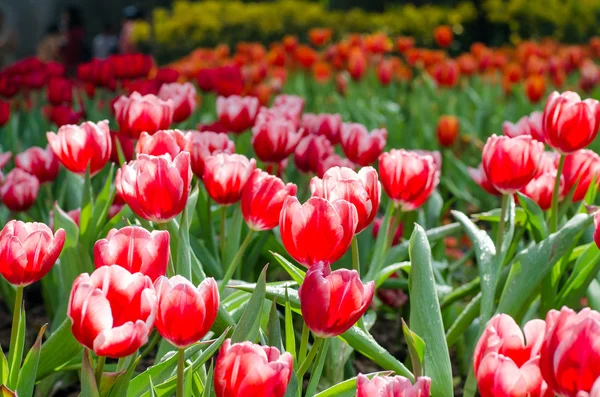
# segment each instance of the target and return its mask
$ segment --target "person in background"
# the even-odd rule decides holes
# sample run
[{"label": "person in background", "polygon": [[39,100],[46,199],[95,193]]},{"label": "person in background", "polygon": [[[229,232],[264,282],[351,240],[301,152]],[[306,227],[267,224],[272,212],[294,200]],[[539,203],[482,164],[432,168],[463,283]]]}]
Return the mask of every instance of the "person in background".
[{"label": "person in background", "polygon": [[92,45],[92,54],[94,58],[104,59],[113,54],[117,52],[118,43],[118,39],[116,35],[113,31],[111,23],[106,23],[102,32],[96,35],[93,40]]},{"label": "person in background", "polygon": [[37,57],[41,60],[45,62],[55,61],[59,62],[61,61],[60,54],[63,38],[60,32],[57,24],[53,24],[48,27],[45,34],[40,41],[37,47]]},{"label": "person in background", "polygon": [[8,11],[4,8],[4,5],[0,5],[0,70],[14,61],[14,53],[18,46],[18,41],[17,34],[10,20]]},{"label": "person in background", "polygon": [[78,64],[85,60],[85,45],[84,41],[85,35],[84,23],[81,11],[77,6],[69,6],[63,13],[61,17],[61,29],[63,34],[64,40],[61,50],[61,58],[66,67],[69,74],[75,73]]},{"label": "person in background", "polygon": [[142,13],[137,7],[132,5],[127,7],[123,9],[124,20],[120,34],[119,41],[119,52],[122,54],[128,54],[137,52],[137,47],[133,39],[133,31],[136,21],[142,18]]}]

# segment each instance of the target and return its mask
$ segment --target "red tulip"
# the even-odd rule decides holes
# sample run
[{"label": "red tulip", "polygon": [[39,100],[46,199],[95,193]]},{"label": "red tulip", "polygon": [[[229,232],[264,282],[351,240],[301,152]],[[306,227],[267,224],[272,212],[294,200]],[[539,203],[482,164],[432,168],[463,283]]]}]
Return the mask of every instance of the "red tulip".
[{"label": "red tulip", "polygon": [[379,81],[382,86],[388,86],[392,81],[394,70],[394,64],[392,59],[383,59],[378,63],[376,70],[376,75]]},{"label": "red tulip", "polygon": [[15,166],[36,177],[40,183],[50,182],[55,180],[58,175],[59,169],[59,163],[58,159],[50,147],[50,144],[44,149],[37,147],[31,147],[23,152],[15,156]]},{"label": "red tulip", "polygon": [[288,197],[284,203],[279,222],[282,241],[285,248],[294,259],[306,267],[310,267],[320,262],[332,263],[340,259],[349,248],[358,223],[357,211],[354,205],[345,200],[337,200],[332,202],[318,197],[310,197],[302,206],[296,197]]},{"label": "red tulip", "polygon": [[421,154],[404,150],[393,149],[389,152],[383,153],[379,159],[379,173],[381,182],[388,196],[405,212],[411,211],[420,207],[428,199],[439,183],[440,173],[434,159],[433,155],[429,154]]},{"label": "red tulip", "polygon": [[68,79],[59,77],[57,78],[53,78],[49,81],[47,90],[47,94],[48,102],[53,105],[58,106],[64,104],[71,105],[73,97],[73,88],[72,84]]},{"label": "red tulip", "polygon": [[165,67],[158,69],[155,76],[155,79],[164,84],[173,83],[177,82],[179,78],[180,74],[178,70],[166,67]]},{"label": "red tulip", "polygon": [[459,122],[457,116],[448,115],[444,115],[439,118],[437,129],[437,135],[439,144],[444,147],[449,147],[453,146],[458,136],[459,132]]},{"label": "red tulip", "polygon": [[256,167],[256,163],[254,159],[249,159],[243,155],[237,154],[219,153],[205,159],[204,166],[203,181],[208,193],[213,200],[221,205],[229,205],[238,202],[241,198],[243,189]]},{"label": "red tulip", "polygon": [[136,153],[141,154],[146,154],[154,156],[165,156],[170,159],[174,159],[181,151],[184,151],[187,144],[186,136],[180,130],[160,130],[150,136],[147,132],[143,132],[138,141],[136,147]]},{"label": "red tulip", "polygon": [[321,262],[310,267],[298,292],[300,300],[302,315],[309,329],[316,335],[324,338],[337,336],[345,332],[352,327],[367,310],[374,296],[375,286],[373,281],[363,285],[356,270],[340,269],[332,272],[329,264]]},{"label": "red tulip", "polygon": [[353,48],[349,55],[348,61],[347,70],[351,77],[355,81],[360,81],[367,69],[367,59],[363,51],[359,48]]},{"label": "red tulip", "polygon": [[355,169],[356,165],[352,162],[346,158],[344,158],[335,153],[334,153],[324,158],[318,163],[317,170],[317,174],[321,179],[325,175],[326,171],[335,166],[342,167],[350,168],[351,169]]},{"label": "red tulip", "polygon": [[196,108],[196,88],[190,83],[179,84],[181,83],[171,83],[169,84],[163,84],[160,88],[158,95],[159,98],[166,102],[172,100],[173,110],[172,122],[176,123],[183,122],[189,118]]},{"label": "red tulip", "polygon": [[130,79],[147,78],[153,66],[153,60],[151,56],[139,53],[134,53],[132,54],[125,54],[113,55],[107,60],[111,63],[115,78],[120,79]]},{"label": "red tulip", "polygon": [[525,81],[524,89],[527,96],[531,103],[538,103],[546,92],[546,82],[544,77],[537,74],[533,74],[528,77]]},{"label": "red tulip", "polygon": [[181,213],[185,207],[189,194],[192,175],[190,167],[190,155],[186,152],[181,152],[173,159],[142,154],[135,160],[125,164],[117,171],[115,185],[119,194],[136,214],[147,220],[163,224]]},{"label": "red tulip", "polygon": [[156,328],[162,337],[179,349],[183,349],[198,341],[206,335],[215,321],[219,307],[219,294],[217,284],[213,278],[206,278],[197,288],[189,281],[181,276],[177,275],[169,279],[163,276],[155,282],[155,287],[157,298]]},{"label": "red tulip", "polygon": [[454,87],[458,81],[460,74],[460,70],[458,65],[455,61],[451,60],[445,60],[440,62],[434,67],[433,72],[433,77],[438,85],[442,87]]},{"label": "red tulip", "polygon": [[570,397],[575,397],[579,391],[590,392],[595,381],[600,375],[600,367],[598,363],[600,359],[600,346],[598,342],[600,338],[600,313],[586,308],[577,313],[567,307],[563,307],[560,312],[555,310],[548,312],[546,319],[546,331],[541,349],[540,364],[541,372],[550,389],[561,396]]},{"label": "red tulip", "polygon": [[380,193],[381,187],[378,178],[377,171],[371,167],[364,167],[357,173],[351,169],[347,168],[334,167],[327,170],[322,179],[315,177],[310,181],[310,189],[313,196],[320,197],[333,202],[340,199],[345,200],[354,205],[357,211],[358,221],[355,234],[359,233],[371,224],[378,212],[380,201]]},{"label": "red tulip", "polygon": [[84,116],[84,111],[75,111],[71,106],[67,105],[61,105],[59,106],[49,106],[48,108],[44,108],[44,114],[50,122],[52,122],[59,127],[67,125],[77,124]]},{"label": "red tulip", "polygon": [[549,96],[544,110],[543,119],[543,128],[546,140],[549,146],[561,153],[566,154],[572,153],[589,145],[597,135],[600,122],[600,102],[590,98],[582,101],[577,93],[567,91],[561,94],[554,92]]},{"label": "red tulip", "polygon": [[527,323],[524,328],[524,336],[520,328],[510,316],[501,313],[490,320],[476,346],[474,356],[474,368],[481,397],[512,397],[517,396],[540,397],[549,397],[553,396],[543,379],[540,372],[539,363],[540,358],[539,354],[544,335],[545,323],[541,320],[533,320]]},{"label": "red tulip", "polygon": [[600,248],[600,211],[597,211],[594,217],[594,224],[595,228],[594,235],[594,240],[597,246]]},{"label": "red tulip", "polygon": [[340,134],[341,145],[345,155],[353,162],[362,166],[368,166],[375,162],[385,147],[387,139],[387,129],[375,129],[370,132],[363,125],[356,123],[343,123],[341,127]]},{"label": "red tulip", "polygon": [[580,391],[577,395],[576,397],[600,397],[600,376],[595,382],[590,393],[588,393],[584,391]]},{"label": "red tulip", "polygon": [[542,126],[542,121],[543,113],[539,112],[533,112],[528,116],[524,116],[514,124],[510,122],[506,121],[503,124],[503,134],[512,138],[522,135],[530,135],[532,138],[541,142],[545,142],[545,138]]},{"label": "red tulip", "polygon": [[214,371],[214,385],[216,397],[240,397],[244,396],[277,397],[284,397],[292,374],[293,358],[289,352],[281,354],[277,348],[257,345],[250,342],[231,344],[231,340],[227,339],[222,345]]},{"label": "red tulip", "polygon": [[282,117],[270,116],[265,120],[260,123],[257,119],[257,123],[252,129],[252,145],[257,157],[264,162],[279,163],[293,153],[296,146],[303,135],[303,130],[298,131],[293,122]]},{"label": "red tulip", "polygon": [[519,136],[514,138],[510,138],[505,136],[496,136],[494,133],[487,141],[483,149],[482,158],[482,166],[490,183],[499,191],[504,194],[513,194],[524,187],[536,176],[544,150],[544,143],[534,140],[529,136]]},{"label": "red tulip", "polygon": [[102,170],[110,158],[111,150],[111,141],[108,121],[104,120],[95,124],[89,121],[84,123],[79,126],[73,125],[68,125],[61,127],[56,134],[52,132],[47,132],[47,138],[50,146],[60,161],[66,168],[75,173],[84,174],[89,165],[91,175],[94,175]]},{"label": "red tulip", "polygon": [[425,377],[418,377],[414,386],[410,380],[402,376],[374,376],[371,380],[366,376],[359,374],[357,378],[357,392],[356,397],[430,397],[431,378]]},{"label": "red tulip", "polygon": [[117,122],[121,133],[126,134],[133,138],[138,138],[142,132],[146,132],[151,135],[159,130],[164,130],[168,129],[173,119],[174,106],[172,100],[164,101],[153,95],[147,95],[143,96],[134,91],[129,97],[121,96],[113,105]]},{"label": "red tulip", "polygon": [[96,268],[103,266],[117,265],[126,269],[131,273],[142,273],[154,281],[160,276],[165,275],[168,263],[170,250],[169,245],[170,236],[168,232],[155,230],[150,232],[141,227],[135,226],[122,227],[124,228],[110,230],[106,238],[97,241],[94,246],[94,261]]},{"label": "red tulip", "polygon": [[26,286],[40,280],[51,270],[62,250],[66,237],[65,231],[59,228],[54,235],[49,227],[41,223],[26,223],[12,219],[5,225],[0,234],[0,274],[11,284],[18,286]]},{"label": "red tulip", "polygon": [[7,124],[10,118],[11,111],[10,102],[8,101],[4,101],[0,98],[0,127],[1,127]]},{"label": "red tulip", "polygon": [[[556,170],[552,172],[547,172],[535,178],[524,187],[521,191],[524,195],[528,197],[538,204],[542,210],[547,211],[551,206],[553,193],[556,176]],[[559,194],[559,199],[564,198],[565,192],[564,186],[565,187],[564,179],[561,175]]]},{"label": "red tulip", "polygon": [[486,175],[483,169],[482,163],[476,168],[468,167],[468,172],[473,181],[487,192],[493,195],[499,196],[502,194],[491,184]]},{"label": "red tulip", "polygon": [[216,108],[219,122],[232,132],[236,133],[240,133],[252,127],[258,113],[259,107],[259,102],[257,98],[253,97],[242,97],[235,95],[226,98],[222,97],[217,97]]},{"label": "red tulip", "polygon": [[233,65],[223,66],[219,67],[214,70],[214,79],[212,85],[217,94],[226,97],[234,95],[239,95],[243,92],[245,85],[244,77],[239,66]]},{"label": "red tulip", "polygon": [[453,32],[450,26],[446,25],[442,25],[434,28],[434,37],[436,42],[438,46],[444,48],[449,47],[452,43],[454,37]]},{"label": "red tulip", "polygon": [[113,358],[121,358],[131,355],[146,343],[154,325],[157,298],[150,278],[140,273],[131,274],[125,269],[116,265],[100,267],[90,275],[86,273],[82,274],[74,281],[70,296],[67,313],[72,323],[71,331],[79,343],[92,350],[99,356],[107,356]]},{"label": "red tulip", "polygon": [[326,136],[333,144],[338,143],[340,139],[340,131],[342,124],[342,119],[340,114],[318,114],[306,113],[302,115],[301,124],[304,130],[311,134],[322,135]]},{"label": "red tulip", "polygon": [[575,192],[572,199],[573,203],[584,199],[587,192],[593,179],[595,179],[596,185],[600,185],[600,156],[591,150],[583,149],[566,156],[562,175],[563,175],[565,183],[565,192],[569,192],[575,187]]},{"label": "red tulip", "polygon": [[241,207],[244,218],[249,227],[255,231],[259,231],[273,229],[278,225],[281,211],[285,200],[288,196],[295,196],[297,189],[297,185],[290,183],[286,184],[279,178],[259,169],[255,169],[242,191],[241,202]]},{"label": "red tulip", "polygon": [[186,140],[187,142],[185,150],[190,152],[192,172],[199,178],[203,177],[206,159],[210,156],[219,153],[225,153],[232,154],[235,150],[235,146],[234,142],[230,140],[227,134],[223,134],[207,131],[201,132],[195,131],[191,131],[186,134]]},{"label": "red tulip", "polygon": [[39,191],[39,182],[36,177],[19,168],[13,168],[7,175],[2,186],[0,188],[0,196],[3,203],[10,211],[17,212],[26,211],[33,206],[37,198]]},{"label": "red tulip", "polygon": [[294,151],[294,162],[298,170],[306,173],[310,172],[317,173],[319,168],[319,164],[326,158],[334,154],[334,147],[327,137],[323,135],[319,135],[309,134],[300,140]]}]

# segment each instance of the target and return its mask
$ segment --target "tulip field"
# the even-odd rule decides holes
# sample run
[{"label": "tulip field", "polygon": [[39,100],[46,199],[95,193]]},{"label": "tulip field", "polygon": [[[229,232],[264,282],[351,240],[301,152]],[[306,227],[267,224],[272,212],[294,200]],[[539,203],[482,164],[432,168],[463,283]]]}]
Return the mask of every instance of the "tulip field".
[{"label": "tulip field", "polygon": [[0,396],[35,396],[134,397],[144,396],[253,397],[600,397],[600,216],[597,195],[600,179],[600,101],[600,37],[576,46],[545,39],[496,49],[477,43],[457,54],[452,29],[442,25],[434,31],[435,49],[417,47],[414,38],[355,33],[335,42],[328,28],[310,30],[307,44],[292,35],[268,46],[257,43],[201,48],[169,64],[158,65],[149,54],[115,55],[85,63],[71,76],[62,64],[27,57],[0,71]]}]

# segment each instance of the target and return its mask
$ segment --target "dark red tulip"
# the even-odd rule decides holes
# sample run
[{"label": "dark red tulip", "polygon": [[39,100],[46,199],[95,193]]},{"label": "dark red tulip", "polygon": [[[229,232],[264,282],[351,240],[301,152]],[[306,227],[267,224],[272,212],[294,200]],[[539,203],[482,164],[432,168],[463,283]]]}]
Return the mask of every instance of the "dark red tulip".
[{"label": "dark red tulip", "polygon": [[68,79],[60,77],[55,77],[50,80],[47,87],[47,98],[49,103],[55,106],[58,106],[64,104],[71,105],[73,97],[73,85]]},{"label": "dark red tulip", "polygon": [[0,98],[0,127],[2,127],[7,124],[10,118],[11,113],[11,109],[10,102],[1,100]]},{"label": "dark red tulip", "polygon": [[168,68],[169,67],[165,67],[157,70],[156,74],[155,79],[164,84],[173,83],[177,82],[179,78],[180,74],[176,69]]},{"label": "dark red tulip", "polygon": [[84,111],[75,111],[71,106],[67,105],[61,105],[59,106],[50,106],[44,109],[44,113],[50,122],[53,122],[56,126],[60,127],[74,124],[78,124],[84,116]]},{"label": "dark red tulip", "polygon": [[363,125],[356,123],[343,123],[340,132],[340,140],[343,151],[350,161],[362,166],[367,166],[373,164],[382,152],[386,144],[387,138],[387,129],[375,129],[370,132]]}]

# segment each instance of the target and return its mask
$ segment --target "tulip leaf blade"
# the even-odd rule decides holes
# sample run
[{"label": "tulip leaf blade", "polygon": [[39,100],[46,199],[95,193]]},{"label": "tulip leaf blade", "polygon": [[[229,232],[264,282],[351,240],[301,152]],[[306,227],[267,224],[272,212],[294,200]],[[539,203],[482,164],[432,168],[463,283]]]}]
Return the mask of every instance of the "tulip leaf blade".
[{"label": "tulip leaf blade", "polygon": [[50,336],[42,345],[40,355],[37,376],[37,380],[41,380],[55,372],[60,370],[60,368],[71,361],[75,357],[80,355],[83,348],[74,337],[71,331],[71,320],[67,318],[62,323]]},{"label": "tulip leaf blade", "polygon": [[458,316],[454,322],[446,332],[446,340],[449,347],[453,346],[458,341],[460,337],[465,331],[474,321],[478,317],[479,317],[482,293],[480,291],[467,305]]},{"label": "tulip leaf blade", "polygon": [[41,328],[34,344],[26,356],[19,374],[17,392],[18,395],[24,397],[29,397],[33,396],[34,388],[36,380],[36,375],[39,361],[42,339],[47,326],[45,323]]},{"label": "tulip leaf blade", "polygon": [[90,353],[87,349],[83,353],[82,365],[81,370],[81,397],[100,397],[100,396],[92,367],[90,360]]},{"label": "tulip leaf blade", "polygon": [[202,395],[202,397],[213,397],[214,395],[214,385],[213,387],[214,379],[214,364],[212,361],[211,363],[208,374],[206,378],[206,381],[204,389]]},{"label": "tulip leaf blade", "polygon": [[8,369],[8,362],[1,345],[0,346],[0,384],[6,384],[8,377],[9,372]]},{"label": "tulip leaf blade", "polygon": [[410,310],[410,325],[412,330],[420,336],[425,342],[424,366],[427,374],[432,380],[431,389],[434,396],[450,396],[453,392],[452,372],[448,348],[446,341],[443,323],[434,279],[430,246],[425,231],[420,225],[416,224],[411,238],[409,251],[411,263],[411,272],[409,278],[409,295],[412,303]]},{"label": "tulip leaf blade", "polygon": [[394,202],[390,200],[386,209],[384,218],[381,224],[380,231],[377,236],[370,264],[367,272],[364,278],[366,282],[374,280],[376,276],[384,265],[385,260],[392,242],[388,240],[388,229],[393,226],[394,220],[395,206]]},{"label": "tulip leaf blade", "polygon": [[258,337],[262,312],[266,291],[266,274],[268,265],[263,268],[263,269],[259,277],[259,279],[247,305],[231,337],[232,344],[248,340],[251,341],[256,341]]},{"label": "tulip leaf blade", "polygon": [[497,312],[509,314],[518,322],[525,313],[534,297],[534,293],[544,277],[551,271],[553,267],[570,249],[573,243],[577,238],[593,221],[593,217],[585,214],[577,214],[572,218],[559,230],[537,244],[520,252],[514,260],[498,305]]},{"label": "tulip leaf blade", "polygon": [[517,192],[519,202],[521,206],[525,211],[529,225],[531,225],[531,231],[536,242],[538,242],[542,240],[548,236],[548,230],[546,222],[544,217],[544,213],[537,203],[536,203],[528,197],[521,193]]},{"label": "tulip leaf blade", "polygon": [[279,316],[277,309],[277,302],[275,298],[272,302],[269,317],[267,333],[269,345],[276,347],[281,351],[283,350],[283,345],[281,331],[281,326]]},{"label": "tulip leaf blade", "polygon": [[95,234],[94,241],[100,238],[104,238],[100,234],[104,226],[107,222],[108,213],[111,206],[116,195],[116,189],[112,184],[114,177],[115,168],[114,164],[111,164],[104,186],[96,198],[94,204],[92,214],[92,226],[94,227],[93,231]]},{"label": "tulip leaf blade", "polygon": [[424,361],[424,357],[426,345],[423,339],[409,328],[403,318],[402,321],[402,328],[405,340],[408,346],[409,353],[412,365],[412,371],[415,377],[418,377],[424,375],[423,367]]},{"label": "tulip leaf blade", "polygon": [[21,304],[20,309],[21,313],[19,317],[18,325],[16,330],[17,334],[14,344],[11,337],[11,345],[9,349],[8,363],[9,369],[9,377],[7,385],[10,389],[15,390],[17,389],[19,373],[20,371],[24,348],[25,341],[26,319],[24,304]]},{"label": "tulip leaf blade", "polygon": [[323,342],[319,351],[317,354],[316,360],[313,366],[305,395],[308,396],[314,396],[316,392],[322,373],[326,358],[328,349],[331,342],[329,338],[327,338]]},{"label": "tulip leaf blade", "polygon": [[243,216],[240,205],[236,205],[234,208],[233,215],[230,220],[227,230],[227,233],[225,245],[225,253],[222,264],[224,268],[225,267],[230,266],[234,258],[240,247],[241,236],[242,226],[244,222]]},{"label": "tulip leaf blade", "polygon": [[565,305],[573,308],[576,304],[584,295],[589,286],[599,273],[600,269],[600,250],[593,241],[584,252],[584,253],[578,257],[573,270],[559,294],[557,300],[556,307],[561,307]]},{"label": "tulip leaf blade", "polygon": [[140,361],[141,357],[139,354],[135,359],[132,359],[128,366],[126,371],[121,375],[118,378],[107,397],[121,397],[127,395],[128,391],[135,369]]},{"label": "tulip leaf blade", "polygon": [[379,288],[386,280],[390,278],[390,276],[394,274],[398,271],[403,269],[410,270],[410,262],[399,262],[401,263],[396,263],[388,266],[382,269],[375,278],[375,282],[376,288]]},{"label": "tulip leaf blade", "polygon": [[306,273],[293,264],[284,257],[276,252],[270,251],[276,260],[286,271],[294,281],[300,285],[303,281],[305,277]]},{"label": "tulip leaf blade", "polygon": [[191,251],[189,231],[191,222],[190,223],[190,218],[193,213],[198,197],[198,189],[196,188],[190,195],[181,215],[181,221],[178,232],[178,239],[176,257],[176,273],[182,276],[188,280],[192,280],[192,274]]},{"label": "tulip leaf blade", "polygon": [[80,240],[86,248],[91,239],[92,230],[95,225],[93,223],[94,197],[89,163],[84,176],[83,191],[79,224],[80,236]]},{"label": "tulip leaf blade", "polygon": [[[357,377],[353,377],[337,384],[321,392],[316,394],[315,397],[354,397],[356,393],[357,385]],[[365,376],[371,379],[376,376],[388,376],[393,373],[389,371],[382,371],[366,374]]]},{"label": "tulip leaf blade", "polygon": [[[285,296],[285,350],[291,354],[295,363],[297,358],[296,347],[295,333],[293,323],[293,316],[292,311],[288,297],[288,292],[286,287]],[[276,297],[272,300],[275,302]]]}]

